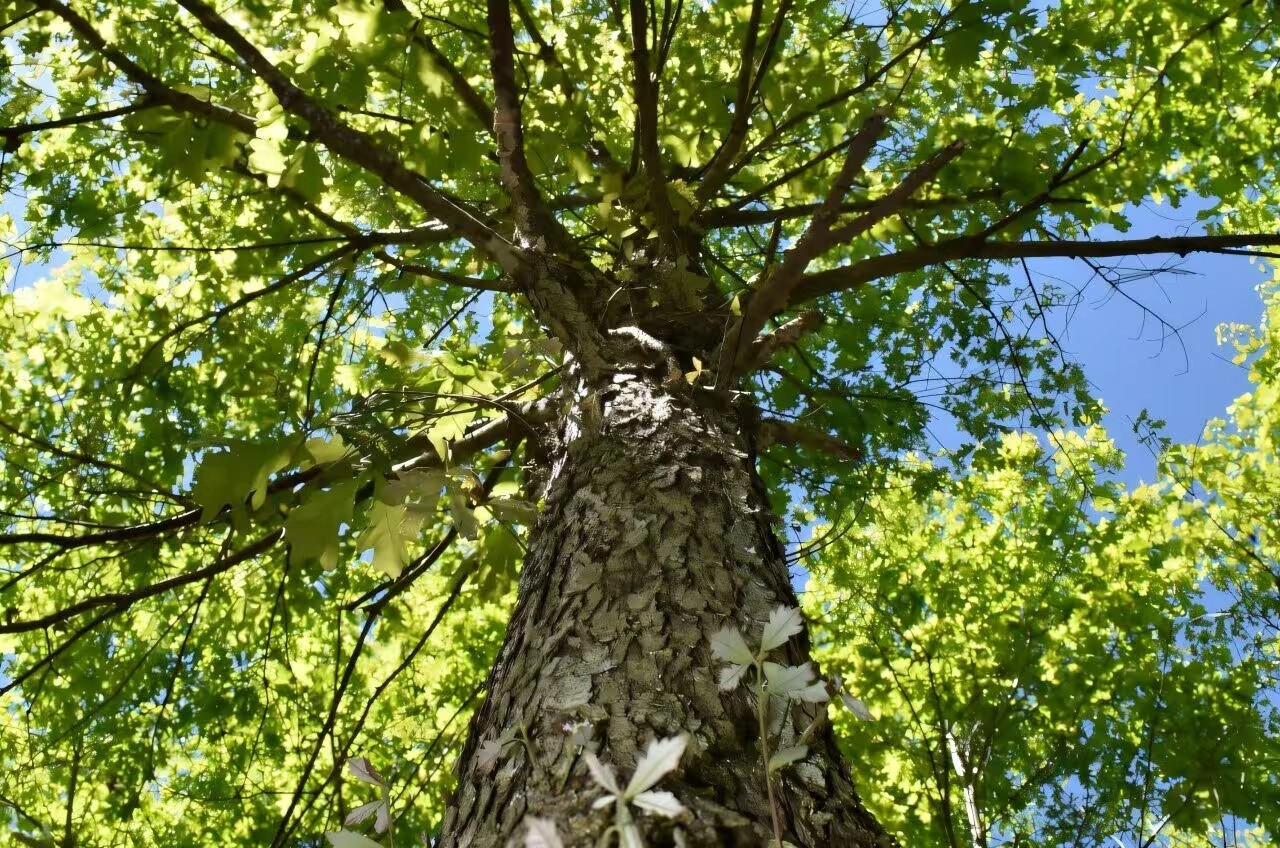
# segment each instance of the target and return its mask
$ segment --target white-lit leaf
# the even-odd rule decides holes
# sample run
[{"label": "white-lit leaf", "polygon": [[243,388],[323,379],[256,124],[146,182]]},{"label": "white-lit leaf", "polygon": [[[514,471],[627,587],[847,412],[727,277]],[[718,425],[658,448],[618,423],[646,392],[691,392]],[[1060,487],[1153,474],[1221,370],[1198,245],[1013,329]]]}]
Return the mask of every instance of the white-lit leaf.
[{"label": "white-lit leaf", "polygon": [[743,676],[749,667],[745,665],[734,664],[722,668],[719,673],[719,688],[723,691],[731,691],[737,688]]},{"label": "white-lit leaf", "polygon": [[583,758],[594,781],[602,788],[616,795],[622,794],[612,768],[601,763],[594,753],[587,751],[583,751]]},{"label": "white-lit leaf", "polygon": [[649,789],[663,777],[677,766],[687,744],[687,737],[683,735],[664,739],[655,739],[650,742],[645,753],[639,762],[623,796],[628,799],[633,799],[639,794]]},{"label": "white-lit leaf", "polygon": [[857,718],[864,721],[874,721],[875,717],[861,700],[847,693],[841,693],[841,699],[845,707]]},{"label": "white-lit leaf", "polygon": [[744,638],[736,626],[730,625],[713,634],[710,638],[711,648],[714,656],[725,661],[742,665],[751,665],[755,660],[755,656],[746,643]]},{"label": "white-lit leaf", "polygon": [[800,610],[794,607],[778,606],[771,614],[769,620],[763,629],[761,644],[761,654],[765,653],[784,644],[792,636],[800,632],[803,628],[803,621]]},{"label": "white-lit leaf", "polygon": [[361,823],[375,813],[385,803],[381,800],[377,800],[365,804],[358,807],[348,814],[344,821],[344,825],[351,826]]},{"label": "white-lit leaf", "polygon": [[361,781],[381,787],[388,785],[366,757],[350,758],[347,762],[347,768],[352,775]]},{"label": "white-lit leaf", "polygon": [[326,833],[325,836],[334,848],[384,848],[379,843],[360,834],[349,831],[343,830],[338,832]]},{"label": "white-lit leaf", "polygon": [[563,848],[563,844],[554,821],[550,819],[526,816],[524,820],[527,827],[525,843],[525,848]]},{"label": "white-lit leaf", "polygon": [[793,698],[813,682],[815,675],[809,663],[804,663],[798,666],[785,666],[771,662],[765,662],[763,666],[769,692],[775,695]]},{"label": "white-lit leaf", "polygon": [[796,700],[812,703],[820,703],[830,700],[830,695],[828,689],[823,681],[819,680],[799,690],[792,693],[791,697]]},{"label": "white-lit leaf", "polygon": [[484,773],[491,771],[498,762],[500,758],[503,745],[500,740],[486,740],[481,746],[477,756],[478,759],[477,764],[481,772]]},{"label": "white-lit leaf", "polygon": [[768,769],[771,774],[791,764],[804,759],[808,753],[807,746],[800,745],[781,748],[769,758]]},{"label": "white-lit leaf", "polygon": [[592,808],[596,810],[602,809],[615,803],[617,796],[613,794],[609,794],[599,797],[593,801]]},{"label": "white-lit leaf", "polygon": [[579,747],[585,747],[592,739],[594,735],[594,725],[588,720],[583,721],[568,723],[563,727],[569,738],[570,744]]},{"label": "white-lit leaf", "polygon": [[632,798],[632,803],[636,806],[649,812],[671,818],[675,817],[683,813],[685,809],[673,794],[666,791],[644,791]]}]

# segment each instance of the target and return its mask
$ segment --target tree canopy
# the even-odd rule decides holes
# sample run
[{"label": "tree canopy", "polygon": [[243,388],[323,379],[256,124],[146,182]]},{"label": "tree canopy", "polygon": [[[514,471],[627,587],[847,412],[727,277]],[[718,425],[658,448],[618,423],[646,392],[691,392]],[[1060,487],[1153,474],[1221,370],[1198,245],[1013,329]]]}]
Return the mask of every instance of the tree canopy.
[{"label": "tree canopy", "polygon": [[[0,804],[0,840],[32,845],[317,844],[359,808],[403,841],[437,831],[471,716],[504,637],[545,482],[560,455],[548,433],[597,428],[601,403],[579,378],[649,354],[670,394],[746,411],[781,533],[821,518],[832,530],[802,552],[815,584],[805,603],[819,653],[877,722],[832,713],[863,795],[888,827],[910,842],[1054,844],[1078,826],[1082,844],[1206,833],[1209,819],[1276,829],[1275,573],[1276,310],[1240,347],[1257,387],[1202,444],[1171,449],[1157,485],[1124,491],[1084,376],[1055,339],[1052,317],[1074,292],[1036,263],[1070,257],[1123,292],[1123,258],[1153,256],[1152,274],[1200,251],[1274,258],[1280,197],[1274,166],[1280,118],[1276,5],[1252,0],[752,2],[565,0],[271,2],[0,0],[0,174],[6,291],[0,298]],[[1126,238],[1136,207],[1207,200],[1195,231]],[[944,418],[964,435],[959,451],[927,460],[929,423]],[[514,728],[498,748],[534,750]]]},{"label": "tree canopy", "polygon": [[811,579],[805,607],[820,627],[824,668],[855,683],[866,714],[839,717],[851,759],[864,765],[872,809],[908,843],[953,845],[996,838],[1024,845],[1253,845],[1273,843],[1280,801],[1273,763],[1280,752],[1276,612],[1280,573],[1274,534],[1276,405],[1272,400],[1280,299],[1272,289],[1262,332],[1239,328],[1237,360],[1258,354],[1250,369],[1255,391],[1236,400],[1229,421],[1212,421],[1201,444],[1164,446],[1158,481],[1127,490],[1114,479],[1124,460],[1099,427],[1037,436],[1013,433],[986,444],[968,466],[951,467],[946,483],[922,497],[916,480],[950,458],[943,455],[904,469],[833,531]]}]

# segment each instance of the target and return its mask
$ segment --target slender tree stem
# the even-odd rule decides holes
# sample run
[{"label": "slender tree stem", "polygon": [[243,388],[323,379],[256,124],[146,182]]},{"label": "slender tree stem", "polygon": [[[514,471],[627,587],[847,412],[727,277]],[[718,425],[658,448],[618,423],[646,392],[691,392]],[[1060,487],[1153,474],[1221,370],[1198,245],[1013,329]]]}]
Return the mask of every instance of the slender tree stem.
[{"label": "slender tree stem", "polygon": [[758,714],[762,762],[764,773],[765,785],[770,811],[774,836],[775,848],[782,848],[782,835],[780,821],[769,769],[770,754],[768,740],[766,689],[762,665],[756,664]]}]

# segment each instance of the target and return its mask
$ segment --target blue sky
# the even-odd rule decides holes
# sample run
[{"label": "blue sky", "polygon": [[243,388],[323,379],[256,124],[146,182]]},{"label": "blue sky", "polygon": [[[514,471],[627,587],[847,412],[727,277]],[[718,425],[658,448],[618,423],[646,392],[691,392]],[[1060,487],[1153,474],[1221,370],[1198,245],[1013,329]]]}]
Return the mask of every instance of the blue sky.
[{"label": "blue sky", "polygon": [[[1258,286],[1270,278],[1262,264],[1251,263],[1248,257],[1198,254],[1166,262],[1166,256],[1112,260],[1111,267],[1134,270],[1172,265],[1177,271],[1125,284],[1124,290],[1137,304],[1113,291],[1103,280],[1089,280],[1091,270],[1079,261],[1043,261],[1032,268],[1084,287],[1081,303],[1069,316],[1061,314],[1057,330],[1064,349],[1079,361],[1110,413],[1105,423],[1110,435],[1129,456],[1124,481],[1153,480],[1156,459],[1136,440],[1131,424],[1145,407],[1152,417],[1167,420],[1166,435],[1178,442],[1196,442],[1209,418],[1223,417],[1232,400],[1249,390],[1247,367],[1230,363],[1234,350],[1217,345],[1216,326],[1227,321],[1258,325],[1262,307]],[[1094,232],[1094,238],[1134,238],[1202,231],[1191,205],[1175,210],[1166,205],[1132,210],[1133,229],[1125,234]],[[1176,337],[1151,314],[1144,314],[1143,306],[1178,330]]]}]

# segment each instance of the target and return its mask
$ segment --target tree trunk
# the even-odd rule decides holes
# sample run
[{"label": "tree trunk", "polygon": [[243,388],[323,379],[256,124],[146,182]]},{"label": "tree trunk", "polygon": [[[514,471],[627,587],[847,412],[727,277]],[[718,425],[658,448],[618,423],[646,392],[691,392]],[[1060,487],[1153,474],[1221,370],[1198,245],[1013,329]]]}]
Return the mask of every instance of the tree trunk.
[{"label": "tree trunk", "polygon": [[[757,644],[762,626],[777,605],[796,606],[782,547],[773,533],[771,512],[755,468],[747,415],[715,403],[713,393],[634,369],[590,390],[562,424],[562,439],[555,453],[544,514],[534,529],[520,582],[518,603],[459,766],[459,785],[445,818],[442,844],[450,848],[524,845],[525,816],[551,818],[566,846],[593,846],[614,820],[614,805],[593,811],[591,803],[605,793],[591,780],[579,747],[587,721],[599,760],[613,766],[624,786],[650,739],[687,734],[689,744],[677,768],[654,788],[672,792],[688,812],[672,821],[632,809],[648,846],[770,845],[773,828],[761,757],[759,725],[752,686],[724,693],[716,685],[723,662],[712,656],[708,637],[731,623]],[[825,721],[805,758],[774,777],[774,798],[784,840],[799,846],[880,846],[890,842],[861,805]],[[770,745],[793,744],[827,705],[792,703]],[[808,660],[808,640],[802,634],[774,653],[774,660],[791,664]]]}]

